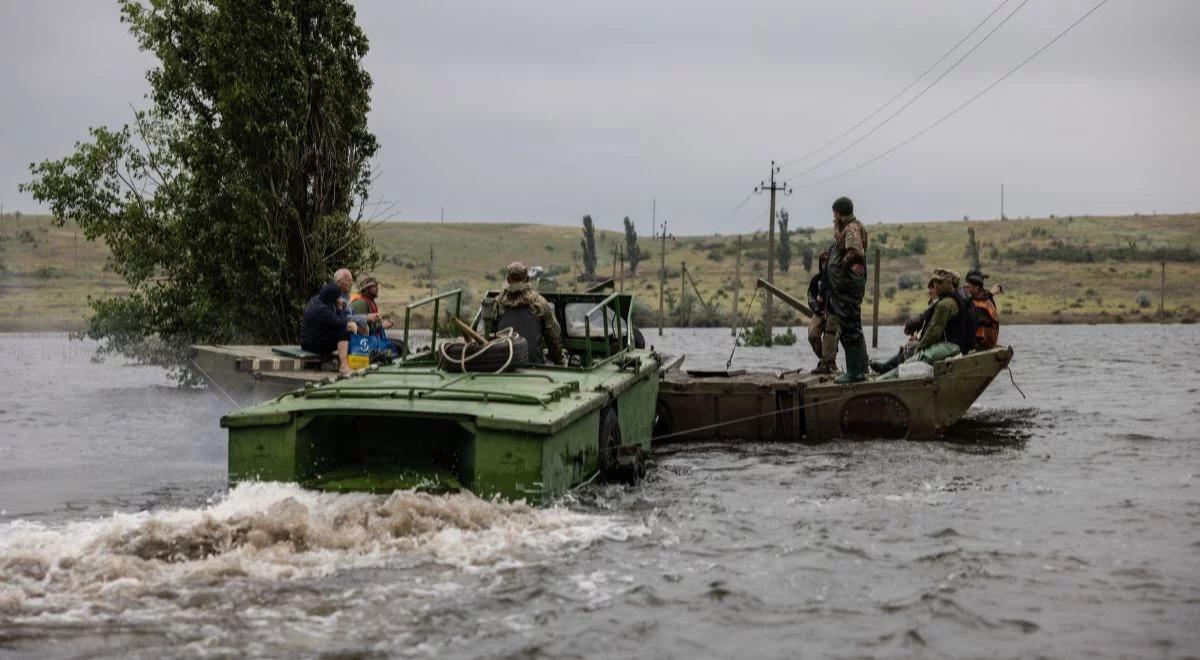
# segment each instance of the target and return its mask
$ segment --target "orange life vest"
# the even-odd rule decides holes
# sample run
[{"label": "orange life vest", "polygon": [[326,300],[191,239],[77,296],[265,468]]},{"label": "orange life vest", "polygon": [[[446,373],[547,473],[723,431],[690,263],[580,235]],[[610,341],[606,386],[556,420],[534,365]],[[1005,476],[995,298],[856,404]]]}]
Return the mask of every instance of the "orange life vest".
[{"label": "orange life vest", "polygon": [[997,345],[999,328],[998,310],[994,301],[989,295],[983,298],[972,298],[976,320],[976,335],[975,342],[978,349],[984,350],[993,348]]},{"label": "orange life vest", "polygon": [[356,301],[361,299],[367,302],[369,313],[378,313],[378,307],[374,299],[366,297],[361,292],[357,292],[352,295],[350,300],[352,305]]}]

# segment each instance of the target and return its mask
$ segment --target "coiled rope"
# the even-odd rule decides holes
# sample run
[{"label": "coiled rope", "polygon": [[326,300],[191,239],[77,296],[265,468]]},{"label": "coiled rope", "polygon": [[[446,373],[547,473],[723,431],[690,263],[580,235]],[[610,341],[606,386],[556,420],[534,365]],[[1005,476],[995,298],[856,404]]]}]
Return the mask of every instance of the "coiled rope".
[{"label": "coiled rope", "polygon": [[[442,343],[438,348],[440,355],[446,362],[459,365],[460,370],[465,372],[467,363],[482,355],[493,346],[506,342],[508,350],[508,357],[502,366],[492,373],[503,373],[510,365],[514,356],[514,348],[513,344],[514,338],[518,336],[511,327],[498,331],[493,339],[479,346],[477,350],[468,355],[468,348],[475,345],[465,340]],[[453,358],[445,351],[448,345],[462,345],[462,351],[459,358]]]}]

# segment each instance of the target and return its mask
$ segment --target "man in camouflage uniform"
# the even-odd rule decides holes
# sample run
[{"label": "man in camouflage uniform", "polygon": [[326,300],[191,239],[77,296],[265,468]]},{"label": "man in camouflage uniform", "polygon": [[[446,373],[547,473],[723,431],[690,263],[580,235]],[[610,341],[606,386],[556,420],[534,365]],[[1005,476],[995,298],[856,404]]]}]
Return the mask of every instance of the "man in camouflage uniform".
[{"label": "man in camouflage uniform", "polygon": [[[542,333],[542,344],[547,351],[549,361],[554,364],[563,364],[564,348],[560,326],[553,313],[550,303],[531,287],[526,266],[520,262],[512,262],[507,267],[507,277],[505,286],[497,301],[501,308],[511,308],[528,307],[541,325]],[[538,350],[538,347],[531,346],[530,351]]]},{"label": "man in camouflage uniform", "polygon": [[846,371],[834,381],[841,384],[865,381],[868,367],[868,354],[862,329],[861,310],[867,276],[866,261],[868,238],[865,228],[855,217],[852,200],[842,197],[833,202],[834,242],[830,249],[830,259],[827,270],[829,288],[828,311],[837,321],[837,328],[846,358]]}]

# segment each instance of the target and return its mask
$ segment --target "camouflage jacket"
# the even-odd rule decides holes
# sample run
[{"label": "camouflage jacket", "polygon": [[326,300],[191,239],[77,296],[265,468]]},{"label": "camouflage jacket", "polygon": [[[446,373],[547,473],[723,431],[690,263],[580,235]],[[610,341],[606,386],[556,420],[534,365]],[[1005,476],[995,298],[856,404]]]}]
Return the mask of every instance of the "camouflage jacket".
[{"label": "camouflage jacket", "polygon": [[547,350],[550,362],[561,365],[564,348],[560,326],[554,315],[550,303],[538,293],[532,289],[526,281],[516,283],[506,283],[503,291],[497,300],[499,305],[506,308],[530,307],[535,318],[539,320],[542,326],[542,342]]},{"label": "camouflage jacket", "polygon": [[838,222],[834,230],[835,248],[839,253],[841,263],[852,265],[856,263],[865,265],[868,242],[867,230],[853,215]]}]

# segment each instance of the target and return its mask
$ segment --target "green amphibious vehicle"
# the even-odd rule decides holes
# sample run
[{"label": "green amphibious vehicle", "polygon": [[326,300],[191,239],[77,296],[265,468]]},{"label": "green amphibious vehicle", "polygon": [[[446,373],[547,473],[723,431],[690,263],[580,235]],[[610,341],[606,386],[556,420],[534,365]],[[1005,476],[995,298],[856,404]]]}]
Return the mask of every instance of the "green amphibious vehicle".
[{"label": "green amphibious vehicle", "polygon": [[[576,485],[598,478],[634,479],[644,473],[644,457],[650,446],[661,363],[660,355],[640,347],[632,325],[632,296],[625,294],[549,294],[570,358],[568,367],[536,363],[541,351],[525,366],[496,373],[467,371],[440,347],[436,327],[428,351],[407,355],[392,365],[376,365],[347,377],[305,387],[222,417],[221,424],[229,430],[229,477],[231,484],[251,480],[296,482],[320,490],[386,492],[409,487],[440,493],[465,488],[481,496],[542,503]],[[436,319],[443,303],[461,307],[461,291],[452,291],[409,306],[405,321],[403,346],[409,346],[412,310],[431,304]],[[479,329],[492,338],[498,324],[492,292],[463,334]],[[488,369],[504,369],[504,362]]]}]

